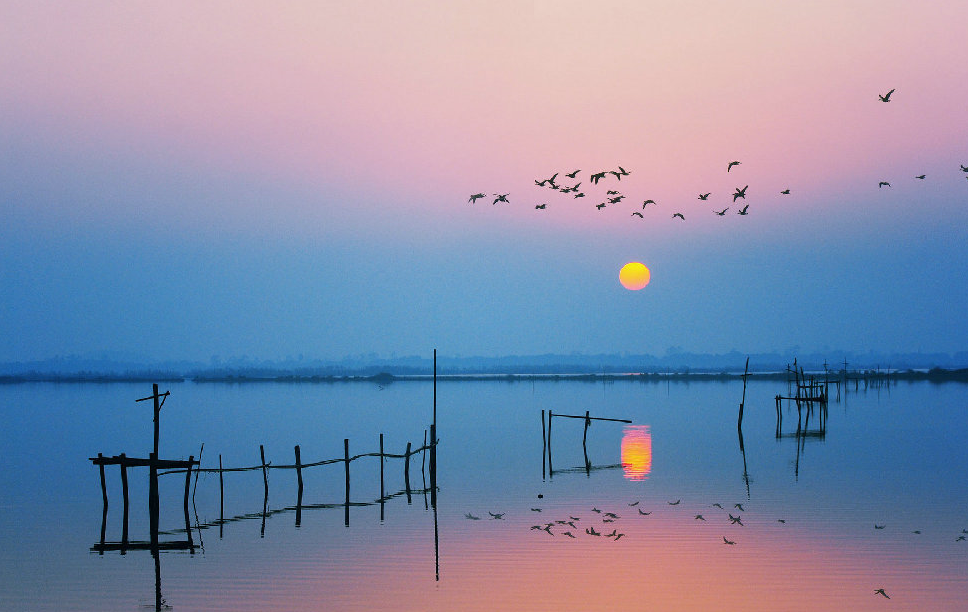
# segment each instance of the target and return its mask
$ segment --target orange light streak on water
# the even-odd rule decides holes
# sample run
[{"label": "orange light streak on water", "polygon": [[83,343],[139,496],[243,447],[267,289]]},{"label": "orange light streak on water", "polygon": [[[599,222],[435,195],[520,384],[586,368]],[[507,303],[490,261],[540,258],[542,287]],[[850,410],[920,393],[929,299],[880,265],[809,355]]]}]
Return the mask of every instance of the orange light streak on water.
[{"label": "orange light streak on water", "polygon": [[651,471],[652,463],[652,441],[649,425],[630,425],[625,427],[621,445],[621,460],[625,478],[629,480],[638,481],[646,479]]}]

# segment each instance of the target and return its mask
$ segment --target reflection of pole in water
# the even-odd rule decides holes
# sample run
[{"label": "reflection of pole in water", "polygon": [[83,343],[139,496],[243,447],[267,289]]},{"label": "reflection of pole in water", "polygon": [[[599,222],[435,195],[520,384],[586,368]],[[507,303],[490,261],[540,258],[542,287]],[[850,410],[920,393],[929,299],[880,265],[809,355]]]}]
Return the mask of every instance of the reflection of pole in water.
[{"label": "reflection of pole in water", "polygon": [[749,480],[743,435],[741,427],[738,430],[738,436],[739,446],[743,461],[743,476],[747,492],[747,499],[750,499],[750,489]]},{"label": "reflection of pole in water", "polygon": [[546,471],[547,449],[547,444],[545,426],[545,412],[542,408],[541,413],[542,443],[542,479],[544,482]]},{"label": "reflection of pole in water", "polygon": [[439,581],[440,576],[439,567],[439,539],[438,518],[436,505],[433,506],[434,526],[435,559],[435,581]]}]

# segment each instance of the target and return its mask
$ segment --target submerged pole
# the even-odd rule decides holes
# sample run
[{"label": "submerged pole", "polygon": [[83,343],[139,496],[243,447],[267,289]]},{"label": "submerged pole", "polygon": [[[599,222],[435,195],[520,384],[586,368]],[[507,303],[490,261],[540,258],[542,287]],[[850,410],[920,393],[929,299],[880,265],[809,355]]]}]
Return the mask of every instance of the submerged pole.
[{"label": "submerged pole", "polygon": [[431,505],[436,509],[437,499],[437,474],[436,449],[437,441],[435,424],[431,424],[430,429],[430,466],[431,492]]},{"label": "submerged pole", "polygon": [[122,543],[127,543],[128,539],[129,515],[129,497],[126,459],[125,453],[121,453],[120,456],[121,461],[120,466],[122,487],[123,505]]},{"label": "submerged pole", "polygon": [[224,521],[224,493],[223,472],[222,455],[219,453],[219,479],[220,501],[219,530],[220,539],[223,535]]}]

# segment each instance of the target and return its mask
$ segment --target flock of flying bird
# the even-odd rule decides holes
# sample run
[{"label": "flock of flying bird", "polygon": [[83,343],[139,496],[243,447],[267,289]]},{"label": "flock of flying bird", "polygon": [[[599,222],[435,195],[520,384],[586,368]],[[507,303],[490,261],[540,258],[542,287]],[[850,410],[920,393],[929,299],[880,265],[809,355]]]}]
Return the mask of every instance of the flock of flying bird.
[{"label": "flock of flying bird", "polygon": [[[579,176],[582,171],[578,169],[565,173],[559,171],[547,178],[533,180],[535,185],[552,190],[561,195],[569,196],[573,199],[585,198],[588,194],[588,183],[597,187],[600,181],[607,179],[618,181],[632,173],[620,166],[613,170],[604,170],[588,174],[587,181],[581,180]],[[733,193],[731,205],[721,209],[712,209],[714,214],[723,218],[738,199],[744,200],[744,205],[735,211],[742,216],[748,215],[749,205],[745,201],[748,184],[742,187],[736,187]],[[619,205],[627,196],[617,189],[608,189],[601,201],[593,205],[600,211],[609,206]],[[501,203],[510,204],[509,193],[493,193],[492,206]],[[484,191],[470,195],[468,202],[473,204],[482,199],[490,199]],[[896,89],[892,89],[885,94],[878,94],[878,99],[885,103],[889,103]],[[644,199],[640,210],[645,211],[650,205],[659,206],[654,199]],[[732,160],[726,166],[727,173],[743,162]],[[675,211],[670,218],[685,221],[684,212]],[[698,200],[707,201],[712,192],[698,193]],[[630,216],[645,219],[645,214],[639,210],[634,210]],[[535,210],[545,210],[548,205],[547,201],[534,205]],[[880,181],[877,188],[892,187],[890,181]],[[791,188],[780,190],[779,195],[791,195]],[[960,165],[961,171],[968,177],[968,166]],[[564,177],[578,182],[568,185],[564,184]],[[927,174],[920,174],[913,178],[924,181]],[[586,188],[582,189],[582,183],[586,183]]]},{"label": "flock of flying bird", "polygon": [[[576,540],[583,532],[587,536],[610,539],[617,541],[627,535],[623,532],[619,532],[615,524],[623,517],[613,512],[608,512],[593,506],[591,510],[594,516],[578,516],[568,515],[566,519],[558,519],[530,526],[530,531],[542,531],[551,536],[557,535]],[[721,517],[712,519],[721,521],[729,526],[745,527],[741,513],[747,513],[744,503],[736,503],[729,509],[718,503],[713,503],[708,507],[719,509],[714,511]],[[645,511],[639,506],[641,499],[627,504],[631,513],[633,507],[637,513],[631,516],[642,518],[652,515],[654,510]],[[968,529],[962,529],[955,542],[968,542]],[[504,520],[506,512],[498,513],[487,511],[491,520]],[[723,545],[735,546],[740,538],[730,539],[722,534]],[[468,520],[482,520],[482,516],[478,516],[468,511],[464,516]],[[709,522],[703,513],[693,515],[693,521]],[[884,588],[875,589],[873,593],[891,599]],[[874,530],[882,530],[886,528],[885,524],[873,523]],[[666,501],[668,506],[679,506],[682,500]],[[544,512],[542,507],[530,507],[530,511],[536,513]],[[786,525],[786,520],[781,518],[775,522]],[[921,530],[913,530],[912,534],[921,535]],[[738,515],[731,514],[735,510]]]}]

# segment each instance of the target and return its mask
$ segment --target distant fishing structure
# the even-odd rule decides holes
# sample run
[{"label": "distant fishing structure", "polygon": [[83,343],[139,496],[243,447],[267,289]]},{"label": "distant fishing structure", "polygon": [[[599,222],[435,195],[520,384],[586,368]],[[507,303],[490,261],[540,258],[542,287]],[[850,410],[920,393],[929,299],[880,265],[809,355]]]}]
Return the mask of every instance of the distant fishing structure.
[{"label": "distant fishing structure", "polygon": [[542,478],[545,479],[545,468],[547,463],[547,474],[550,479],[554,474],[551,445],[552,421],[554,417],[574,419],[582,419],[584,423],[582,446],[584,455],[584,471],[588,474],[594,469],[610,469],[622,467],[622,464],[593,467],[588,457],[587,446],[587,432],[593,421],[619,422],[631,425],[632,420],[589,416],[591,411],[586,411],[585,416],[562,414],[548,410],[547,429],[545,427],[545,410],[541,410],[542,438],[543,445],[542,452]]}]

